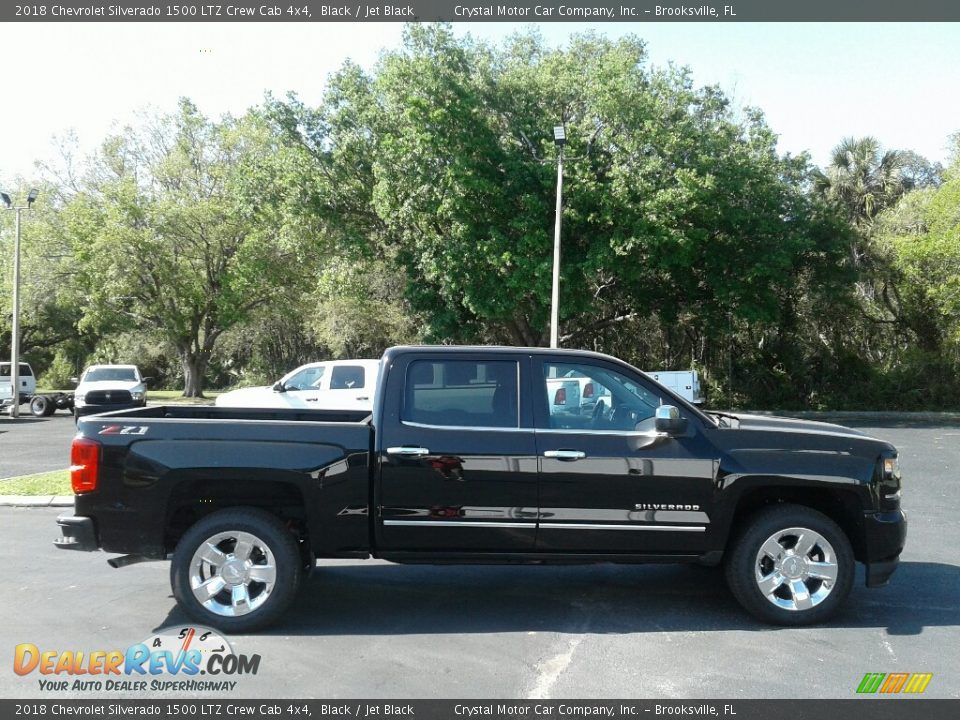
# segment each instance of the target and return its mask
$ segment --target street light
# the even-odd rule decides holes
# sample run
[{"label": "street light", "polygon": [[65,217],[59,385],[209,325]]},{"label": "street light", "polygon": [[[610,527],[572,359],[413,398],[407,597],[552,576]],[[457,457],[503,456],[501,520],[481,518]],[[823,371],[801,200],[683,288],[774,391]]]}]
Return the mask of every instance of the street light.
[{"label": "street light", "polygon": [[550,348],[558,348],[559,336],[559,285],[562,200],[563,162],[563,151],[566,140],[565,129],[561,124],[553,128],[555,143],[558,149],[557,182],[555,226],[552,287],[550,333],[551,337]]},{"label": "street light", "polygon": [[0,192],[0,197],[8,209],[16,211],[16,223],[14,257],[13,298],[13,310],[11,341],[11,362],[12,404],[10,411],[11,417],[19,417],[19,406],[20,402],[19,389],[20,380],[19,373],[19,348],[20,334],[19,311],[20,259],[21,229],[21,210],[30,209],[39,194],[37,189],[31,189],[27,197],[27,206],[14,206],[10,196],[4,192]]}]

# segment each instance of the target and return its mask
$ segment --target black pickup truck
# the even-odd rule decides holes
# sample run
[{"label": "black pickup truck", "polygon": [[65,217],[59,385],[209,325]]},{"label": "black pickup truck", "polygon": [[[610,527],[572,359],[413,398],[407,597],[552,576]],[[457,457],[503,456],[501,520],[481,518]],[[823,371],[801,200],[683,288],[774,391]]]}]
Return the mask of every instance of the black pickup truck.
[{"label": "black pickup truck", "polygon": [[731,591],[747,610],[764,621],[792,626],[823,621],[842,605],[854,581],[855,560],[865,564],[867,587],[884,586],[896,568],[906,535],[897,452],[890,444],[836,425],[778,418],[702,412],[627,364],[605,355],[580,351],[493,347],[396,347],[383,355],[373,413],[193,407],[149,407],[82,418],[71,450],[75,514],[59,517],[59,548],[127,554],[109,561],[115,568],[145,559],[171,559],[171,582],[176,600],[193,619],[226,631],[245,632],[278,620],[317,558],[376,558],[409,563],[723,563]]}]

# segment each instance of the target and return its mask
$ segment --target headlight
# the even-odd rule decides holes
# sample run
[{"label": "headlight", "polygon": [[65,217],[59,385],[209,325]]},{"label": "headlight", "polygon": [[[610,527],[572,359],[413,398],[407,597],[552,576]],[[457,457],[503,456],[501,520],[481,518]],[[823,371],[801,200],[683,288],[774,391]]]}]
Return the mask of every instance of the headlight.
[{"label": "headlight", "polygon": [[142,391],[132,391],[131,394],[132,400],[136,402],[140,402],[143,400],[145,393]]},{"label": "headlight", "polygon": [[883,458],[883,472],[885,478],[893,478],[900,479],[900,473],[899,460],[897,456],[896,458]]},{"label": "headlight", "polygon": [[78,393],[74,395],[74,402],[75,406],[83,406],[85,399],[85,393]]}]

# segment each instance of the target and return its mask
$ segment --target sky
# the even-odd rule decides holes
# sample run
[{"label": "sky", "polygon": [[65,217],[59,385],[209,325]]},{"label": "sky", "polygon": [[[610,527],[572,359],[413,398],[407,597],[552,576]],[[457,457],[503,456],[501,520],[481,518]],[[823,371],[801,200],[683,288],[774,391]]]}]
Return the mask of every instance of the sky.
[{"label": "sky", "polygon": [[[142,109],[172,110],[180,96],[190,97],[207,115],[238,114],[261,101],[266,90],[280,96],[292,90],[309,104],[320,100],[327,76],[349,58],[371,68],[382,50],[400,45],[401,23],[291,23],[287,24],[225,23],[8,23],[0,29],[0,62],[5,79],[0,110],[0,181],[39,177],[33,163],[55,157],[53,138],[74,130],[83,148],[93,150],[110,130],[133,121]],[[600,24],[540,23],[537,28],[552,45],[563,46],[571,34],[591,29],[614,38],[631,32],[645,39],[654,65],[672,62],[691,67],[697,85],[718,83],[737,103],[762,108],[772,129],[779,134],[781,152],[809,151],[818,165],[828,163],[830,150],[845,136],[875,135],[887,148],[911,149],[936,162],[947,160],[949,136],[960,131],[960,24],[672,23]],[[495,42],[529,25],[501,23],[457,23],[454,31]]]}]

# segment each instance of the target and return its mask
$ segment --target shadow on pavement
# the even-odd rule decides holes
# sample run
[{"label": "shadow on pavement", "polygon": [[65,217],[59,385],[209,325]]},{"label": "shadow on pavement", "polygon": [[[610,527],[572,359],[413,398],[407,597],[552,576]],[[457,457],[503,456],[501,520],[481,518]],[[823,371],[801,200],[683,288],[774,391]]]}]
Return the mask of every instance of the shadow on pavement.
[{"label": "shadow on pavement", "polygon": [[[461,566],[457,568],[417,565],[326,566],[321,563],[281,623],[261,633],[267,635],[377,635],[499,633],[503,632],[624,633],[729,630],[792,631],[761,624],[745,614],[726,589],[720,569],[695,566]],[[941,563],[904,562],[886,588],[870,590],[864,587],[862,568],[858,568],[856,583],[844,609],[825,627],[886,628],[891,635],[917,635],[926,627],[960,625],[960,567]],[[157,627],[191,622],[175,605]]]}]

